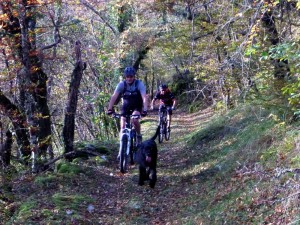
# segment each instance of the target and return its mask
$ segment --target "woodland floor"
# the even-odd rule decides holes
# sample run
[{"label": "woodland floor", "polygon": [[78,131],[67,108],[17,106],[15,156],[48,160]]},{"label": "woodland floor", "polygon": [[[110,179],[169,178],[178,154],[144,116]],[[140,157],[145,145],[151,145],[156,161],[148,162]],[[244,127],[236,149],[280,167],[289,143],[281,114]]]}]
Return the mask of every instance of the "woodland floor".
[{"label": "woodland floor", "polygon": [[[191,175],[186,175],[186,168],[192,168],[193,164],[201,155],[190,149],[186,146],[186,136],[200,127],[209,120],[212,112],[208,110],[192,114],[188,114],[177,111],[174,112],[171,130],[171,139],[158,145],[159,152],[158,157],[158,180],[154,189],[150,188],[147,183],[143,186],[138,186],[138,170],[136,165],[132,166],[127,174],[122,174],[118,172],[118,165],[117,161],[111,160],[106,164],[101,166],[89,165],[89,174],[73,176],[68,179],[64,178],[59,182],[42,190],[31,184],[34,178],[30,177],[25,178],[18,184],[17,193],[23,195],[23,201],[27,198],[32,198],[40,208],[47,209],[50,214],[60,214],[60,216],[47,216],[36,209],[31,210],[30,222],[24,224],[120,224],[187,224],[182,221],[189,221],[188,207],[192,204],[199,204],[200,199],[196,198],[199,190],[190,187],[195,182],[199,182]],[[51,196],[58,191],[64,193],[75,194],[81,194],[89,197],[94,200],[89,203],[92,208],[89,213],[87,209],[87,204],[76,212],[64,208],[65,212],[57,212],[57,210],[51,201]],[[144,140],[153,135],[156,124],[156,115],[150,115],[144,118],[143,127]],[[11,220],[8,224],[21,224]],[[73,185],[64,185],[64,181]],[[30,197],[27,191],[31,192]],[[200,220],[197,224],[201,224]]]},{"label": "woodland floor", "polygon": [[[97,176],[98,190],[93,190],[94,196],[98,199],[95,212],[99,217],[99,222],[106,224],[119,224],[123,222],[125,224],[175,224],[177,212],[184,206],[181,204],[189,204],[189,202],[185,202],[185,189],[188,188],[188,184],[180,176],[184,171],[188,163],[190,156],[184,142],[185,140],[184,136],[198,128],[202,123],[206,121],[211,114],[207,112],[186,115],[175,111],[174,113],[170,140],[157,145],[159,149],[158,176],[158,180],[154,189],[150,188],[147,183],[143,186],[137,186],[138,176],[137,165],[130,169],[130,172],[125,175],[119,173],[117,167],[117,162],[113,167],[102,168],[98,171],[99,175]],[[156,116],[149,116],[154,125],[150,127],[142,133],[150,133],[150,137],[155,130]]]}]

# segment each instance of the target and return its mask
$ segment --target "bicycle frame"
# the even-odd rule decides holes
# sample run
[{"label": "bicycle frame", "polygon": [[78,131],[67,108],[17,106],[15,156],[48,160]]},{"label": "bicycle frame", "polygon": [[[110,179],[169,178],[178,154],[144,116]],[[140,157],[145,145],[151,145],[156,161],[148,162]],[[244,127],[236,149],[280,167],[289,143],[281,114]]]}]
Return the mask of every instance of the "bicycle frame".
[{"label": "bicycle frame", "polygon": [[167,121],[167,108],[166,106],[162,106],[159,113],[159,121],[160,125],[162,123],[166,123]]},{"label": "bicycle frame", "polygon": [[131,164],[133,164],[133,155],[136,139],[136,133],[131,121],[132,118],[138,119],[142,116],[138,115],[127,115],[115,114],[113,115],[115,118],[126,117],[125,128],[121,130],[123,131],[121,132],[120,141],[120,170],[123,174],[127,171],[128,163],[128,156],[130,155],[131,160]]},{"label": "bicycle frame", "polygon": [[120,140],[120,145],[122,144],[121,141],[124,139],[122,138],[125,134],[127,137],[128,142],[127,146],[126,155],[129,155],[130,151],[130,148],[132,143],[131,142],[131,138],[132,140],[135,136],[135,131],[131,122],[131,118],[134,118],[134,116],[130,115],[128,116],[126,116],[125,128],[122,130],[122,134]]},{"label": "bicycle frame", "polygon": [[159,143],[161,143],[163,142],[163,138],[165,138],[165,140],[169,140],[170,136],[170,131],[167,130],[167,125],[168,121],[167,116],[168,116],[167,107],[165,106],[161,106],[159,113],[159,118],[160,132],[158,140],[159,140]]}]

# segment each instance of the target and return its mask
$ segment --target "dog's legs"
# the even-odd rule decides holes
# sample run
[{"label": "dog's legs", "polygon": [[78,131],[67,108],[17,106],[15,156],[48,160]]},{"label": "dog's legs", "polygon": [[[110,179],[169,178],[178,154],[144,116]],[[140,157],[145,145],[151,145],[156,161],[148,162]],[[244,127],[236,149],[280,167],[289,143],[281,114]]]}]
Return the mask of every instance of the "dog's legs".
[{"label": "dog's legs", "polygon": [[151,169],[148,167],[146,171],[146,175],[145,180],[150,180],[150,175]]},{"label": "dog's legs", "polygon": [[141,166],[139,166],[139,183],[137,184],[142,185],[144,185],[144,183],[146,175],[146,168]]},{"label": "dog's legs", "polygon": [[157,173],[156,168],[152,168],[150,169],[151,175],[151,176],[149,184],[151,188],[154,188],[157,180]]}]

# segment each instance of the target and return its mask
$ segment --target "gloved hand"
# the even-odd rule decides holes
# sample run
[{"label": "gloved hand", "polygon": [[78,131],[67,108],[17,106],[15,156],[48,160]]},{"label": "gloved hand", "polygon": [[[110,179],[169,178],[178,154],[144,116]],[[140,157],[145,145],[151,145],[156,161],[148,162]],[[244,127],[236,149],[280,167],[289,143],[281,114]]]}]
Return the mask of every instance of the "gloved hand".
[{"label": "gloved hand", "polygon": [[172,106],[172,110],[175,110],[177,108],[174,106]]},{"label": "gloved hand", "polygon": [[114,110],[112,109],[108,109],[106,113],[108,114],[106,115],[110,115],[114,113]]},{"label": "gloved hand", "polygon": [[147,116],[147,111],[145,109],[141,114],[142,118],[143,117]]}]

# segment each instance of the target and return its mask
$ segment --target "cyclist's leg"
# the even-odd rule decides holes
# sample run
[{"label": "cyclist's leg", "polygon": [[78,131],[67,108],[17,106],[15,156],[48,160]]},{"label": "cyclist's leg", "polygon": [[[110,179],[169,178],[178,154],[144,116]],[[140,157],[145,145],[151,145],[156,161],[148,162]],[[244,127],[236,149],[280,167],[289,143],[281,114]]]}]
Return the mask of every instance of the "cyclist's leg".
[{"label": "cyclist's leg", "polygon": [[[123,104],[121,108],[121,114],[124,115],[129,115],[130,113],[130,108],[127,102],[123,103]],[[120,129],[121,133],[122,131],[125,127],[126,123],[126,117],[124,117],[122,116],[120,120]]]},{"label": "cyclist's leg", "polygon": [[[139,119],[133,118],[132,121],[134,127],[138,135],[142,134],[141,133],[141,128]],[[139,111],[135,111],[131,114],[134,115],[140,115],[140,112]]]},{"label": "cyclist's leg", "polygon": [[167,111],[168,111],[167,119],[168,123],[167,126],[169,130],[170,128],[172,117],[172,108],[170,107],[169,106]]},{"label": "cyclist's leg", "polygon": [[161,116],[164,105],[165,104],[160,104],[159,107],[159,114],[158,112],[159,120],[159,124],[161,124],[162,120],[161,122],[162,117],[163,116]]}]

